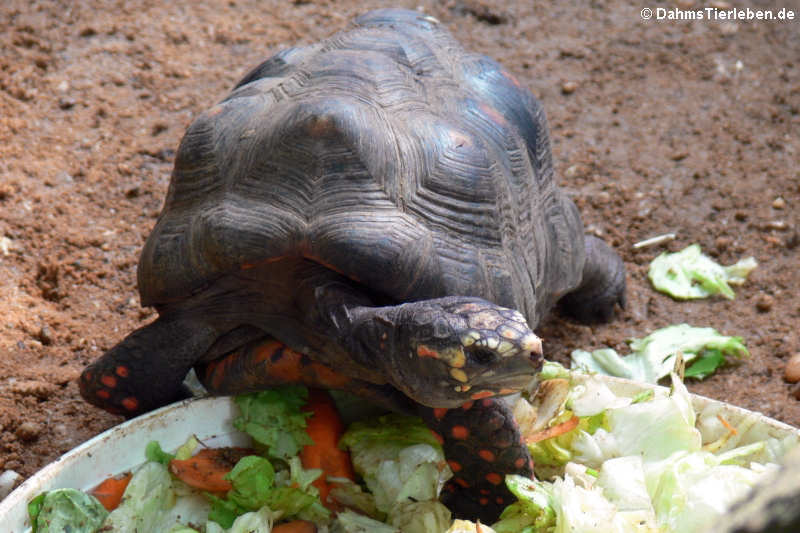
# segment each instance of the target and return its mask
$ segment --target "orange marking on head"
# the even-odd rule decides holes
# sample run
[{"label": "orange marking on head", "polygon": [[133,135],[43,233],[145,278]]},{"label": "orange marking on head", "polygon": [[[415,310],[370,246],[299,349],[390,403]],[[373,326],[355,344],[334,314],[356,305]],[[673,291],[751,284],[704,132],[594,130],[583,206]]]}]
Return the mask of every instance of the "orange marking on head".
[{"label": "orange marking on head", "polygon": [[462,466],[461,464],[453,460],[447,460],[448,465],[449,465],[451,470],[455,473],[461,471],[463,467]]},{"label": "orange marking on head", "polygon": [[115,372],[119,377],[125,378],[129,376],[130,372],[129,368],[121,365],[116,367]]},{"label": "orange marking on head", "polygon": [[484,497],[480,497],[482,498],[479,498],[479,504],[482,505],[487,505],[489,502],[488,498]]},{"label": "orange marking on head", "polygon": [[485,479],[490,483],[494,485],[499,485],[503,482],[503,478],[500,474],[492,472],[493,473],[490,473],[486,474]]},{"label": "orange marking on head", "polygon": [[484,460],[488,462],[494,462],[495,460],[495,455],[492,451],[484,449],[483,449],[478,452],[478,453],[480,457]]},{"label": "orange marking on head", "polygon": [[129,411],[135,411],[139,405],[138,400],[134,397],[126,397],[121,402],[124,408]]},{"label": "orange marking on head", "polygon": [[470,486],[468,482],[462,478],[454,478],[453,481],[460,486],[464,488],[468,488]]},{"label": "orange marking on head", "polygon": [[487,390],[483,390],[474,393],[469,397],[473,399],[474,400],[478,400],[493,396],[494,396],[494,392]]},{"label": "orange marking on head", "polygon": [[440,420],[445,416],[449,409],[445,408],[434,408],[433,410],[433,414],[436,419]]},{"label": "orange marking on head", "polygon": [[517,468],[521,469],[525,464],[526,460],[524,457],[521,457],[516,460],[515,459],[514,466]]},{"label": "orange marking on head", "polygon": [[457,425],[452,427],[451,434],[453,438],[460,439],[464,439],[468,438],[469,434],[469,429],[462,425]]},{"label": "orange marking on head", "polygon": [[110,388],[112,388],[116,387],[117,383],[117,379],[112,375],[103,375],[100,379],[101,383],[106,386]]},{"label": "orange marking on head", "polygon": [[431,357],[437,359],[440,357],[439,353],[425,345],[419,345],[416,350],[418,357]]},{"label": "orange marking on head", "polygon": [[467,402],[460,407],[464,410],[468,410],[472,408],[474,404],[474,402],[470,401],[471,402]]},{"label": "orange marking on head", "polygon": [[442,436],[438,433],[435,431],[431,430],[431,432],[436,440],[441,444],[444,444],[444,440]]},{"label": "orange marking on head", "polygon": [[110,398],[110,393],[109,391],[104,389],[100,389],[95,393],[97,397],[101,398],[102,399],[106,399],[106,400]]},{"label": "orange marking on head", "polygon": [[503,498],[498,496],[495,501],[499,505],[504,505],[504,503],[505,503]]},{"label": "orange marking on head", "polygon": [[481,403],[483,407],[489,407],[493,405],[494,401],[494,399],[483,399]]}]

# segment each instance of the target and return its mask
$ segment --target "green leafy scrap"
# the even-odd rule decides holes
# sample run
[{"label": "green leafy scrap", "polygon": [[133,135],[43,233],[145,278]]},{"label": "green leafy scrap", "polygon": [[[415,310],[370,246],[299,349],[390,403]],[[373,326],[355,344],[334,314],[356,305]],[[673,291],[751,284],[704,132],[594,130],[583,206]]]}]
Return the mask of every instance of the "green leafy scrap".
[{"label": "green leafy scrap", "polygon": [[758,265],[754,258],[749,257],[729,266],[720,265],[702,253],[699,245],[693,244],[681,251],[673,253],[663,253],[654,259],[649,268],[648,277],[656,290],[667,294],[676,299],[682,300],[704,298],[717,294],[729,299],[734,299],[735,294],[730,285],[740,285],[744,283],[748,275]]}]

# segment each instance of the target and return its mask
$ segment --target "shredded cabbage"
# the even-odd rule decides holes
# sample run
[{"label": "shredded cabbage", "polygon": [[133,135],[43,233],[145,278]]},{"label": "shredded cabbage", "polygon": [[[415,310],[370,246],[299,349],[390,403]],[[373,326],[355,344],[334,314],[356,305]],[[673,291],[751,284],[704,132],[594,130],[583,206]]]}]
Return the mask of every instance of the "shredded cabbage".
[{"label": "shredded cabbage", "polygon": [[702,378],[710,374],[718,367],[725,363],[725,356],[742,357],[749,355],[741,337],[733,337],[721,335],[712,328],[693,327],[686,324],[679,324],[660,329],[641,339],[635,338],[629,341],[632,353],[622,358],[615,350],[608,348],[593,351],[575,350],[571,355],[573,368],[588,372],[615,376],[655,384],[673,370],[677,355],[680,351],[686,363],[698,358],[697,364],[687,367],[686,376]]},{"label": "shredded cabbage", "polygon": [[666,293],[676,299],[697,299],[719,294],[728,299],[734,299],[735,294],[730,285],[740,285],[744,283],[748,274],[758,265],[754,258],[749,257],[727,267],[720,265],[702,253],[699,245],[693,244],[681,251],[674,253],[663,253],[653,260],[649,269],[648,276],[656,290]]}]

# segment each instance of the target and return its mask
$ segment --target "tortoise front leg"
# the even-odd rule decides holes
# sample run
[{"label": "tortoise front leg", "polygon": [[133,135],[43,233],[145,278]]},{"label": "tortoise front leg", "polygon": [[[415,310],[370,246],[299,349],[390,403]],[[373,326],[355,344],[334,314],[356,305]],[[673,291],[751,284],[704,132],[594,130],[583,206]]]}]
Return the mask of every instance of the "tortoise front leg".
[{"label": "tortoise front leg", "polygon": [[533,478],[533,462],[508,405],[500,398],[486,398],[451,409],[436,409],[419,406],[418,413],[442,442],[446,459],[455,476],[445,486],[441,499],[457,518],[478,519],[487,525],[495,522],[504,508],[516,500],[505,485],[505,474],[515,474]]}]

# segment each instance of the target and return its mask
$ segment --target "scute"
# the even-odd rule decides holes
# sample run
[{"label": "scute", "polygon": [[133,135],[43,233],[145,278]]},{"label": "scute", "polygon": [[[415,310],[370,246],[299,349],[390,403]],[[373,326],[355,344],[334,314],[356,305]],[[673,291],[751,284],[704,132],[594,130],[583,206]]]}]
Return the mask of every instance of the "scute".
[{"label": "scute", "polygon": [[545,118],[537,100],[497,63],[483,56],[465,52],[435,19],[412,11],[379,10],[357,18],[351,28],[315,45],[283,51],[249,72],[228,97],[194,121],[181,144],[169,193],[161,216],[144,249],[139,271],[139,286],[145,306],[182,299],[221,276],[246,264],[287,256],[309,257],[398,302],[456,294],[478,296],[540,318],[560,296],[577,285],[583,265],[582,225],[576,209],[554,185]]}]

